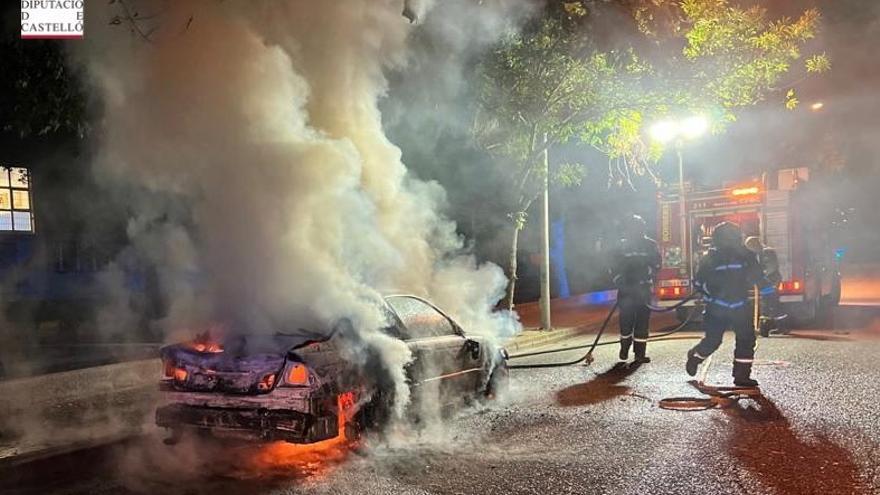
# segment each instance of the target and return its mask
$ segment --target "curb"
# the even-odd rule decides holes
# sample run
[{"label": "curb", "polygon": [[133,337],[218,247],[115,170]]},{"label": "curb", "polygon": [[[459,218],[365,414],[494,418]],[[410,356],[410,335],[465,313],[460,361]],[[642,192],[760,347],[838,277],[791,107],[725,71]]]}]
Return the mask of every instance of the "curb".
[{"label": "curb", "polygon": [[162,364],[158,358],[139,360],[68,371],[7,380],[0,382],[0,417],[14,417],[19,414],[31,415],[43,406],[78,400],[86,400],[91,397],[117,393],[122,390],[144,387],[155,387],[162,372]]},{"label": "curb", "polygon": [[21,465],[79,451],[93,449],[120,443],[143,434],[142,428],[134,428],[129,431],[91,438],[86,440],[80,440],[55,446],[47,446],[39,448],[18,450],[15,446],[0,450],[0,471],[14,468]]},{"label": "curb", "polygon": [[504,345],[508,352],[517,351],[536,348],[545,345],[568,339],[573,336],[583,333],[588,330],[588,327],[572,327],[549,331],[535,330],[527,330]]},{"label": "curb", "polygon": [[156,386],[162,369],[160,359],[150,359],[48,374],[0,382],[0,469],[75,451],[117,442],[141,432],[155,402]]}]

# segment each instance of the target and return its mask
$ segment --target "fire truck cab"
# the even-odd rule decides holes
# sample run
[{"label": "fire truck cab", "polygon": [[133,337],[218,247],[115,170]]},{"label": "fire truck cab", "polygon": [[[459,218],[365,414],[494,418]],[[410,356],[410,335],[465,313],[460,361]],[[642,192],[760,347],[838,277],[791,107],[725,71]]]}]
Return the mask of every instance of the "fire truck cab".
[{"label": "fire truck cab", "polygon": [[[692,290],[692,278],[700,260],[708,251],[714,226],[723,221],[732,221],[740,225],[745,236],[759,236],[766,245],[776,250],[783,280],[777,288],[780,295],[781,311],[800,324],[811,324],[840,302],[839,254],[833,249],[830,231],[823,222],[822,206],[813,200],[808,184],[809,170],[805,168],[780,170],[771,180],[764,178],[743,183],[728,184],[719,189],[703,190],[685,185],[683,201],[678,187],[658,193],[658,242],[662,257],[662,266],[656,283],[656,295],[662,306],[671,306],[685,298]],[[683,321],[700,306],[698,301],[693,301],[678,309],[678,318]]]}]

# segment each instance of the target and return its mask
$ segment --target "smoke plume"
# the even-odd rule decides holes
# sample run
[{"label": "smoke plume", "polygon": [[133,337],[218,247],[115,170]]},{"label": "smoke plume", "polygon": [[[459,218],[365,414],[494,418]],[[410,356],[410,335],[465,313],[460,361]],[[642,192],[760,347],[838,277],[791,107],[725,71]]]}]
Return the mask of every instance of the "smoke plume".
[{"label": "smoke plume", "polygon": [[[406,397],[402,367],[410,358],[407,347],[377,331],[386,322],[378,303],[382,292],[407,292],[431,297],[474,332],[510,336],[519,328],[512,316],[490,312],[507,283],[499,267],[479,263],[466,252],[453,224],[441,214],[446,198],[440,185],[413,177],[401,161],[401,152],[384,134],[377,102],[387,91],[385,72],[406,67],[412,26],[401,14],[400,0],[363,0],[341,2],[181,2],[125,4],[128,13],[120,19],[115,5],[91,14],[87,47],[77,55],[88,67],[104,109],[95,170],[106,185],[138,192],[128,197],[130,249],[159,268],[159,287],[169,306],[161,328],[174,339],[219,320],[251,332],[273,332],[279,329],[325,328],[347,317],[368,344],[379,349],[397,379],[399,395]],[[426,5],[410,5],[423,15],[431,15]],[[103,320],[107,325],[118,311],[110,311]],[[136,17],[154,17],[142,23]]]}]

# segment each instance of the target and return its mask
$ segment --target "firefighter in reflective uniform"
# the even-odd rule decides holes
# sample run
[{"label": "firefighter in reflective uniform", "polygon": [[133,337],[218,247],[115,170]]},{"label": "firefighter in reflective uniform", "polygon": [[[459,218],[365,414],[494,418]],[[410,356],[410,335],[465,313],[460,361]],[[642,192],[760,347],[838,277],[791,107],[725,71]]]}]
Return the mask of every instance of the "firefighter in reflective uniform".
[{"label": "firefighter in reflective uniform", "polygon": [[614,283],[618,290],[619,317],[621,346],[619,356],[621,364],[627,360],[631,346],[635,355],[634,365],[651,362],[646,353],[650,312],[647,306],[651,301],[654,279],[660,266],[661,259],[658,247],[655,241],[646,235],[646,223],[640,216],[634,215],[628,218],[624,227],[623,237],[614,251],[611,270]]},{"label": "firefighter in reflective uniform", "polygon": [[[745,244],[747,249],[756,254],[763,273],[767,280],[775,286],[779,284],[782,280],[779,268],[778,257],[775,249],[763,244],[759,237],[751,236],[746,239]],[[761,316],[759,328],[762,336],[767,337],[772,333],[777,334],[785,333],[779,326],[779,321],[786,316],[779,316],[779,295],[776,291],[761,298]]]},{"label": "firefighter in reflective uniform", "polygon": [[749,292],[755,285],[760,288],[762,297],[776,291],[775,287],[766,279],[755,255],[743,245],[741,230],[737,224],[723,221],[712,232],[712,246],[707,255],[701,259],[694,281],[695,288],[701,292],[706,306],[704,317],[705,337],[687,353],[686,372],[693,377],[700,363],[710,356],[721,345],[723,333],[728,329],[733,329],[736,337],[733,369],[734,385],[742,387],[755,387],[759,385],[751,376],[756,339],[752,317],[748,302]]}]

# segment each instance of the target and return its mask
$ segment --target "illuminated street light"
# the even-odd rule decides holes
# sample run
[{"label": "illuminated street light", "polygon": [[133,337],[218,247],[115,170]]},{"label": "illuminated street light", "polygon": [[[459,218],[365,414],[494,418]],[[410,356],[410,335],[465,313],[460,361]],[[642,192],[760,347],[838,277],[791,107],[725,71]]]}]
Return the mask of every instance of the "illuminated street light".
[{"label": "illuminated street light", "polygon": [[[676,153],[678,158],[679,186],[679,201],[680,235],[682,254],[682,260],[688,260],[689,245],[686,210],[686,203],[683,170],[683,155],[682,150],[684,141],[696,139],[705,133],[709,128],[709,121],[702,115],[693,115],[679,120],[668,120],[659,122],[653,125],[649,130],[650,135],[653,140],[664,144],[674,141]],[[690,266],[685,266],[681,268],[682,276],[690,276]]]},{"label": "illuminated street light", "polygon": [[693,116],[683,120],[680,125],[680,132],[686,139],[694,139],[704,134],[708,130],[709,124],[707,119],[702,116]]},{"label": "illuminated street light", "polygon": [[695,115],[679,120],[669,120],[661,121],[653,125],[649,130],[651,138],[656,141],[664,144],[680,138],[689,139],[694,139],[704,134],[709,129],[709,121],[704,117],[699,115]]},{"label": "illuminated street light", "polygon": [[679,127],[677,123],[673,121],[662,121],[653,125],[650,130],[651,138],[661,143],[667,143],[673,140],[678,134]]},{"label": "illuminated street light", "polygon": [[818,102],[816,102],[811,105],[810,108],[813,111],[817,111],[821,110],[824,106],[824,103],[820,101]]}]

